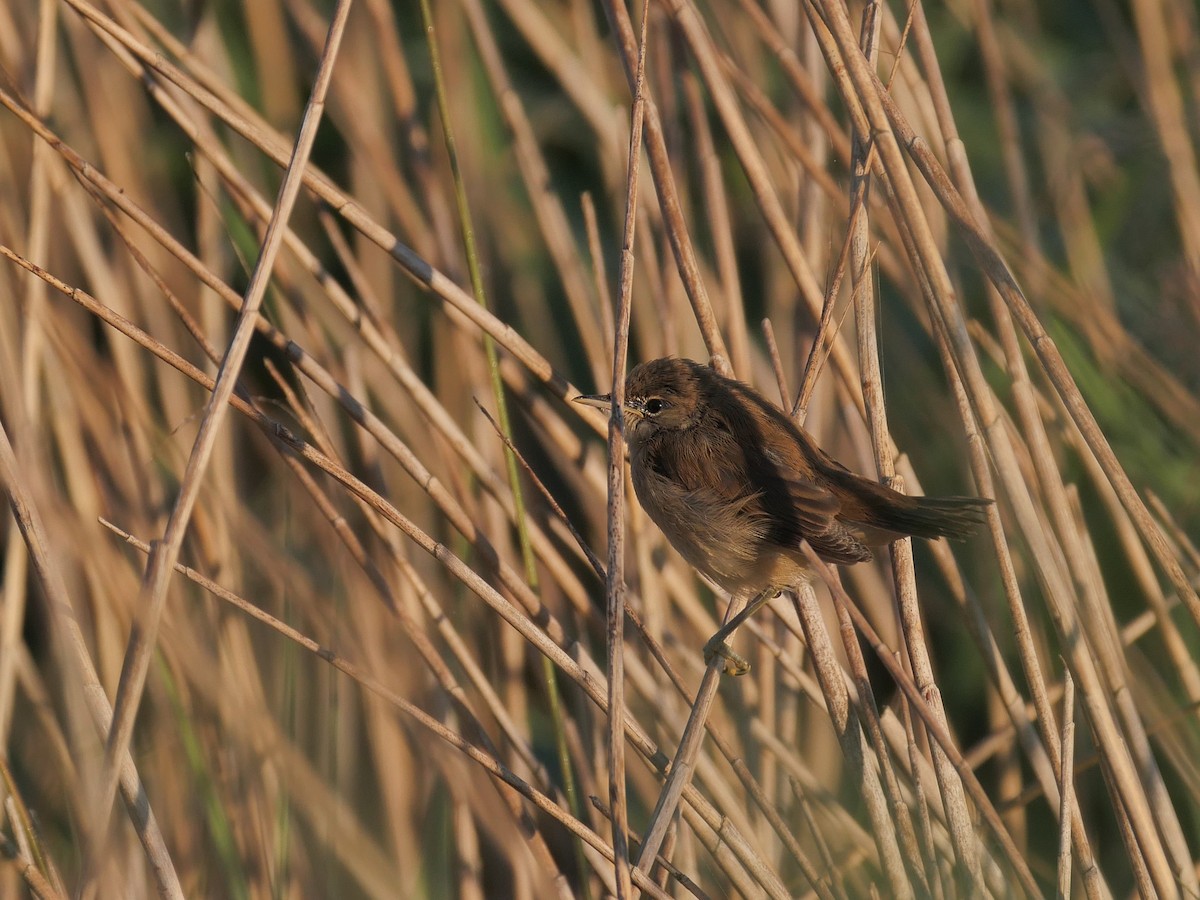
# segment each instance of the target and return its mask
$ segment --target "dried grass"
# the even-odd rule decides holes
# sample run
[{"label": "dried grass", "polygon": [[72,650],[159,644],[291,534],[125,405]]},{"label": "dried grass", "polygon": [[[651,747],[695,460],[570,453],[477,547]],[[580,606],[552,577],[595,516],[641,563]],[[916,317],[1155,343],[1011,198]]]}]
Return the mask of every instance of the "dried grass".
[{"label": "dried grass", "polygon": [[[431,3],[441,86],[416,4],[366,0],[351,7],[340,49],[329,38],[334,5],[295,0],[176,6],[16,0],[0,8],[0,318],[0,481],[7,496],[0,623],[1,896],[732,896],[1200,896],[1200,602],[1197,598],[1200,428],[1200,24],[1189,0],[1078,3],[1068,10],[962,0],[945,7],[737,2],[626,4]],[[837,458],[912,492],[996,496],[989,532],[964,545],[903,546],[761,612],[736,638],[755,668],[736,681],[704,668],[699,650],[726,611],[636,508],[619,462],[606,478],[605,420],[569,401],[579,385],[605,390],[630,361],[671,353],[706,359],[778,395]],[[309,165],[291,162],[322,63],[333,68]],[[239,338],[237,313],[265,287]]]}]

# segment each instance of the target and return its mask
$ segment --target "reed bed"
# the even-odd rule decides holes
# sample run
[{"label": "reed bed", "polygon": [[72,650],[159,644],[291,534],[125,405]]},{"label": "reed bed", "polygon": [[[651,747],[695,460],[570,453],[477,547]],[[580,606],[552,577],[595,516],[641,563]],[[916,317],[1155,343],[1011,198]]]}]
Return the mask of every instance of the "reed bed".
[{"label": "reed bed", "polygon": [[[11,0],[0,7],[0,481],[6,496],[0,629],[0,897],[717,897],[1200,896],[1200,552],[1200,167],[1200,21],[1190,0],[905,4],[564,0],[161,3]],[[638,508],[607,420],[569,399],[604,390],[634,362],[670,354],[708,361],[778,397],[836,458],[912,493],[994,496],[988,531],[963,544],[907,544],[839,573],[818,565],[812,589],[774,600],[734,640],[754,668],[736,680],[706,668],[699,652],[730,600],[699,581]]]}]

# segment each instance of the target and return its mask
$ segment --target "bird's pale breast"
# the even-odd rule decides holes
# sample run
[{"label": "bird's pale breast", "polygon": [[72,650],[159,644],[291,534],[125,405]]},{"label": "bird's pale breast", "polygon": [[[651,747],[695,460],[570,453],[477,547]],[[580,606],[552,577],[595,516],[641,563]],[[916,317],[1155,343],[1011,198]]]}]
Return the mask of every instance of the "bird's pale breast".
[{"label": "bird's pale breast", "polygon": [[631,447],[632,479],[640,504],[685,560],[712,581],[730,593],[794,585],[803,574],[803,565],[796,554],[786,552],[768,542],[771,522],[764,513],[757,492],[731,496],[704,487],[703,480],[690,478],[680,469],[705,465],[703,461],[674,453],[666,464],[660,454],[673,452],[660,446],[635,446]]}]

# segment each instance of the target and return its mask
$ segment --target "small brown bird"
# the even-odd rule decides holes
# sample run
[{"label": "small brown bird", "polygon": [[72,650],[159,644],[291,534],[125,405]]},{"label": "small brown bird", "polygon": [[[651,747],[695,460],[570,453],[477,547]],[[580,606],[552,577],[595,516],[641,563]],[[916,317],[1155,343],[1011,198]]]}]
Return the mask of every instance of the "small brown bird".
[{"label": "small brown bird", "polygon": [[[639,365],[628,374],[623,412],[634,488],[642,506],[684,558],[702,574],[728,592],[753,597],[743,611],[718,631],[704,648],[706,662],[715,654],[727,659],[726,671],[737,675],[749,670],[748,664],[724,643],[732,630],[781,590],[794,587],[808,576],[808,564],[800,548],[803,540],[826,562],[847,565],[872,559],[872,549],[906,536],[964,538],[983,524],[990,499],[911,497],[853,473],[820,449],[809,435],[753,388],[688,359],[662,358]],[[612,408],[610,394],[575,397],[577,402],[606,409]]]}]

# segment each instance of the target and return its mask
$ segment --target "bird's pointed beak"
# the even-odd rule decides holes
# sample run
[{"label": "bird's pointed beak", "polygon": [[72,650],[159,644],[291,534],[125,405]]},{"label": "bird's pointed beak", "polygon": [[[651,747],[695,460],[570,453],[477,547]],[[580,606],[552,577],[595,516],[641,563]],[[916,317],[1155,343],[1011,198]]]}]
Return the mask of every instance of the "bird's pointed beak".
[{"label": "bird's pointed beak", "polygon": [[598,395],[583,395],[573,398],[573,402],[575,402],[607,411],[611,410],[612,404],[611,394],[600,394]]}]

